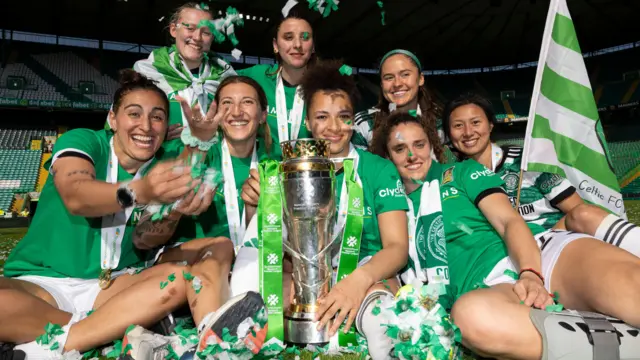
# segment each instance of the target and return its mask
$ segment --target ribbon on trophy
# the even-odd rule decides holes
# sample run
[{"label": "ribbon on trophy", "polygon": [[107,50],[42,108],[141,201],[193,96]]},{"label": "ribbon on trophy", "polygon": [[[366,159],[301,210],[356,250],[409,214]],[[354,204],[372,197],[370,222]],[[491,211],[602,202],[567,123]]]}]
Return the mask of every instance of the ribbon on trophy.
[{"label": "ribbon on trophy", "polygon": [[[341,245],[336,282],[342,280],[354,271],[358,266],[361,243],[361,239],[363,228],[364,204],[363,188],[358,182],[356,169],[354,169],[354,163],[353,159],[346,159],[343,164],[344,172],[344,185],[342,190],[339,217],[347,215],[343,233],[343,237]],[[346,334],[341,329],[338,333],[338,342],[341,347],[353,346],[357,345],[355,326],[351,327]],[[347,209],[345,215],[344,205],[342,200],[345,196],[344,191],[347,190]]]},{"label": "ribbon on trophy", "polygon": [[279,162],[275,160],[265,160],[258,165],[260,180],[260,194],[257,213],[258,219],[259,278],[260,292],[265,302],[268,315],[268,323],[267,340],[274,337],[282,341],[284,337],[283,318],[283,270],[282,263],[283,257],[282,220],[282,200],[280,191]]}]

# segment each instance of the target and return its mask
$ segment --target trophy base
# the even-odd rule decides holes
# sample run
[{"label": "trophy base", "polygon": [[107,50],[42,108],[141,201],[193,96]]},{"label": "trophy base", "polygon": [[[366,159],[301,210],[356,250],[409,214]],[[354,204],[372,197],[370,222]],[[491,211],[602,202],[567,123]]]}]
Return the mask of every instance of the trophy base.
[{"label": "trophy base", "polygon": [[284,316],[284,342],[288,345],[294,345],[298,347],[305,347],[306,345],[323,346],[327,345],[330,341],[329,332],[329,325],[325,326],[322,330],[317,330],[318,321],[314,321],[315,313],[293,312],[287,312]]}]

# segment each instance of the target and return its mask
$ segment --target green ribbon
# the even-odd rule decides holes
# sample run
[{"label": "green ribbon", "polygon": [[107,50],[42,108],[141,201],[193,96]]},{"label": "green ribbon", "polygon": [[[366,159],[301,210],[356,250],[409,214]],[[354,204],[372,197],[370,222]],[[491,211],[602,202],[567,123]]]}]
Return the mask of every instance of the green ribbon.
[{"label": "green ribbon", "polygon": [[[344,172],[344,178],[348,195],[347,214],[341,247],[336,282],[342,280],[354,271],[358,266],[361,243],[361,239],[363,228],[364,206],[364,198],[362,186],[356,181],[356,172],[354,168],[354,163],[352,159],[348,159],[343,162]],[[354,326],[352,326],[346,334],[340,331],[338,339],[340,346],[356,345],[357,341]]]},{"label": "green ribbon", "polygon": [[264,299],[268,315],[268,324],[267,339],[274,337],[282,341],[284,337],[283,318],[283,278],[282,261],[283,257],[282,220],[282,196],[280,191],[279,166],[279,161],[269,159],[260,163],[258,167],[260,179],[260,195],[258,205],[258,229],[259,271],[260,292]]}]

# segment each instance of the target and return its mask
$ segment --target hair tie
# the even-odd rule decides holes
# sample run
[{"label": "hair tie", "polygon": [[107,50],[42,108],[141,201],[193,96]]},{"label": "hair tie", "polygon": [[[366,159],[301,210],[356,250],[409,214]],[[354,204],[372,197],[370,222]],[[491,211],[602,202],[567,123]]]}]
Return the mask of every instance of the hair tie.
[{"label": "hair tie", "polygon": [[382,58],[379,67],[380,70],[382,66],[386,59],[393,55],[400,54],[402,54],[410,58],[414,61],[417,66],[420,73],[422,73],[422,67],[420,62],[415,54],[410,51],[402,49],[394,49],[385,54]]}]

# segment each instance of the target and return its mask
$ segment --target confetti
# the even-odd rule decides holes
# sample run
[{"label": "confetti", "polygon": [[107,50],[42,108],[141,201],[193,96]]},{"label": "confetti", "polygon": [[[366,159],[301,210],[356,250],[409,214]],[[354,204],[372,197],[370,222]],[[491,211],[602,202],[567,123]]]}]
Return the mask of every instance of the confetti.
[{"label": "confetti", "polygon": [[417,179],[411,178],[411,180],[414,184],[418,184],[420,185],[424,184],[424,181],[423,181],[419,179]]},{"label": "confetti", "polygon": [[404,139],[399,131],[397,133],[396,131],[395,138],[400,141],[404,141]]},{"label": "confetti", "polygon": [[305,32],[307,31],[303,32],[302,36],[304,40],[307,40],[311,37],[310,36],[309,32]]},{"label": "confetti", "polygon": [[562,304],[556,304],[552,305],[547,305],[545,309],[545,311],[552,313],[553,312],[561,312],[563,309],[564,308]]},{"label": "confetti", "polygon": [[214,40],[218,43],[222,43],[228,38],[235,47],[239,42],[235,35],[235,26],[241,27],[244,26],[244,22],[237,10],[232,7],[228,7],[224,18],[219,18],[212,20],[203,19],[199,22],[197,27],[208,27],[214,37]]},{"label": "confetti", "polygon": [[175,273],[173,273],[168,276],[168,280],[171,282],[175,281],[176,277]]},{"label": "confetti", "polygon": [[344,64],[340,67],[339,71],[341,75],[351,76],[353,71],[351,67],[345,64]]},{"label": "confetti", "polygon": [[417,110],[413,109],[414,110],[410,110],[409,109],[408,114],[411,116],[415,118],[417,118]]},{"label": "confetti", "polygon": [[163,16],[159,18],[158,21],[161,22],[163,21],[165,17]]},{"label": "confetti", "polygon": [[298,4],[298,1],[294,0],[288,0],[284,7],[282,9],[282,14],[284,18],[286,18],[293,7]]},{"label": "confetti", "polygon": [[161,282],[160,283],[160,289],[164,289],[168,284],[168,282],[167,281],[163,281]]},{"label": "confetti", "polygon": [[388,108],[389,112],[393,112],[397,109],[397,105],[394,103],[389,103]]},{"label": "confetti", "polygon": [[189,272],[185,272],[184,270],[182,271],[183,277],[186,281],[190,281],[194,279],[194,276]]},{"label": "confetti", "polygon": [[241,60],[240,59],[242,55],[242,51],[236,48],[234,48],[231,53],[232,57],[237,60]]},{"label": "confetti", "polygon": [[200,278],[198,276],[194,276],[193,280],[192,281],[192,287],[195,291],[196,294],[199,294],[203,286],[202,287],[202,282]]},{"label": "confetti", "polygon": [[381,23],[384,27],[386,25],[385,22],[385,14],[384,5],[383,1],[377,1],[377,4],[381,11]]},{"label": "confetti", "polygon": [[414,154],[410,151],[412,150],[409,150],[408,155],[410,157],[414,156],[412,155]]},{"label": "confetti", "polygon": [[504,275],[508,276],[515,280],[518,280],[518,274],[514,271],[510,269],[506,269],[504,272]]}]

